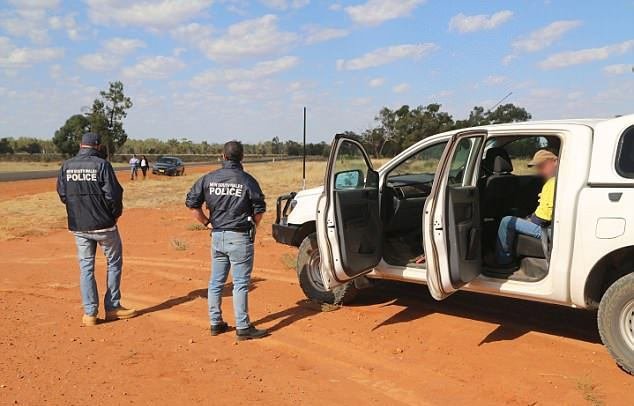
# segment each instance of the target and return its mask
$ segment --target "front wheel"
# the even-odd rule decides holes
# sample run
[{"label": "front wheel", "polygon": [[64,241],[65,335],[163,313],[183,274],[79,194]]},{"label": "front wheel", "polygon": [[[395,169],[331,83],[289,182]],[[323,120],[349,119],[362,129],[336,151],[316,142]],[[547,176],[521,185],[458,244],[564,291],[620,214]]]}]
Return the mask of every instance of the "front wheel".
[{"label": "front wheel", "polygon": [[319,303],[338,304],[350,303],[358,295],[358,289],[350,282],[336,287],[331,290],[327,290],[324,286],[320,271],[320,256],[318,247],[316,234],[312,233],[303,240],[299,248],[297,263],[297,271],[300,286],[307,298]]},{"label": "front wheel", "polygon": [[628,373],[634,375],[634,272],[620,278],[609,287],[603,296],[599,305],[598,318],[598,327],[602,341],[619,366]]}]

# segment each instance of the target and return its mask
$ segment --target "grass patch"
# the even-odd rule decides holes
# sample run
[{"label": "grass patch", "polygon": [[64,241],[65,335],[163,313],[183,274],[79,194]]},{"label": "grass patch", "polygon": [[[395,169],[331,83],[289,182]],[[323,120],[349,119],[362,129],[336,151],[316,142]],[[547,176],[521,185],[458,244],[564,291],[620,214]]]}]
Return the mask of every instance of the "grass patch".
[{"label": "grass patch", "polygon": [[178,239],[173,237],[170,241],[170,245],[177,251],[183,251],[187,250],[188,246],[188,243],[184,240]]},{"label": "grass patch", "polygon": [[590,404],[594,406],[604,406],[604,401],[600,397],[600,396],[596,391],[596,385],[585,381],[578,381],[576,386],[578,390],[582,393],[584,399]]},{"label": "grass patch", "polygon": [[296,268],[297,260],[297,256],[292,254],[286,253],[281,256],[280,261],[285,268],[289,270],[295,270]]},{"label": "grass patch", "polygon": [[199,223],[193,223],[189,225],[185,228],[189,231],[204,231],[209,229],[205,226]]}]

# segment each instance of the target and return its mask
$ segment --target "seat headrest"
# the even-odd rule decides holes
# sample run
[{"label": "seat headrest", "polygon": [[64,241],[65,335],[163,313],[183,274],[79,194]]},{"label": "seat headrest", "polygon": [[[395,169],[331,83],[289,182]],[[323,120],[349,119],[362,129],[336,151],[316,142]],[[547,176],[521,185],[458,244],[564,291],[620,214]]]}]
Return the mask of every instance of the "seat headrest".
[{"label": "seat headrest", "polygon": [[511,173],[513,170],[512,164],[501,156],[496,156],[494,160],[493,168],[493,172],[494,174],[498,174]]},{"label": "seat headrest", "polygon": [[[509,173],[513,171],[513,167],[508,153],[504,148],[494,147],[487,150],[482,166],[486,176],[490,175],[494,173],[498,173],[502,172]],[[500,163],[496,169],[497,158],[500,158],[499,161],[504,161],[504,164]],[[497,169],[505,169],[502,171]]]}]

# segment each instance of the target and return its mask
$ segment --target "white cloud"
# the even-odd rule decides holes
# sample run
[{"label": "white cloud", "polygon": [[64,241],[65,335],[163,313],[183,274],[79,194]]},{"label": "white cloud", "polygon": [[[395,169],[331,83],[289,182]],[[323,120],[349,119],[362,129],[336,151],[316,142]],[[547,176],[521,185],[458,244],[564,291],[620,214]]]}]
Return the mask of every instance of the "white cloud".
[{"label": "white cloud", "polygon": [[55,8],[59,6],[61,0],[9,0],[9,3],[17,8],[28,9],[42,9]]},{"label": "white cloud", "polygon": [[165,56],[155,56],[141,59],[138,63],[132,66],[123,68],[122,73],[125,77],[135,79],[148,79],[155,80],[166,79],[181,69],[185,68],[185,64],[177,58]]},{"label": "white cloud", "polygon": [[484,85],[493,86],[502,84],[507,82],[508,80],[509,79],[505,76],[501,75],[489,75],[484,79],[483,83]]},{"label": "white cloud", "polygon": [[140,0],[136,1],[116,0],[86,0],[88,7],[88,15],[94,23],[107,25],[114,24],[125,26],[139,26],[147,28],[158,29],[175,26],[198,16],[211,6],[213,0]]},{"label": "white cloud", "polygon": [[358,24],[372,26],[379,25],[386,21],[403,17],[410,15],[413,10],[418,6],[426,2],[426,0],[368,0],[366,3],[352,6],[345,7],[345,11],[354,22]]},{"label": "white cloud", "polygon": [[380,87],[385,83],[385,79],[381,77],[377,77],[372,79],[368,82],[369,86],[374,88],[379,87]]},{"label": "white cloud", "polygon": [[197,23],[191,23],[186,25],[180,26],[172,30],[171,31],[171,35],[178,40],[182,41],[198,46],[211,39],[212,31],[213,33],[212,27],[205,25]]},{"label": "white cloud", "polygon": [[620,75],[628,73],[634,73],[634,65],[622,64],[615,64],[611,65],[608,65],[603,68],[603,72],[610,75]]},{"label": "white cloud", "polygon": [[13,37],[25,37],[30,39],[33,43],[41,45],[47,43],[49,39],[48,32],[48,25],[46,19],[46,11],[38,9],[19,10],[14,12],[0,13],[0,28]]},{"label": "white cloud", "polygon": [[338,70],[360,70],[380,66],[402,59],[418,59],[439,48],[434,43],[422,43],[420,44],[408,44],[392,46],[384,48],[380,48],[365,54],[357,58],[347,60],[341,59],[337,60],[336,65]]},{"label": "white cloud", "polygon": [[120,63],[120,59],[114,57],[106,53],[92,53],[90,54],[86,54],[81,56],[77,59],[77,63],[87,70],[99,72],[110,71],[118,67]]},{"label": "white cloud", "polygon": [[540,62],[539,65],[542,69],[557,69],[579,64],[587,63],[606,59],[614,55],[621,55],[634,50],[634,39],[618,43],[596,48],[590,48],[573,51],[563,52],[552,55]]},{"label": "white cloud", "polygon": [[299,39],[295,33],[280,31],[277,26],[277,16],[268,14],[261,17],[249,20],[245,20],[230,26],[224,35],[216,39],[209,39],[200,43],[199,46],[206,55],[212,59],[223,60],[231,60],[243,57],[266,55],[282,52]]},{"label": "white cloud", "polygon": [[509,10],[503,10],[490,15],[484,14],[468,16],[462,13],[457,14],[450,19],[449,26],[449,31],[457,31],[461,33],[467,33],[485,30],[491,30],[501,25],[510,20],[513,15],[513,12]]},{"label": "white cloud", "polygon": [[74,40],[79,40],[81,35],[81,30],[75,19],[75,14],[68,14],[64,16],[53,16],[48,19],[49,25],[52,29],[65,31],[69,39]]},{"label": "white cloud", "polygon": [[49,73],[51,78],[55,80],[56,80],[62,77],[63,70],[62,66],[58,64],[53,64],[49,69]]},{"label": "white cloud", "polygon": [[23,68],[27,68],[38,63],[54,60],[63,57],[64,51],[62,48],[54,48],[50,47],[42,48],[19,48],[13,47],[9,42],[8,46],[6,41],[2,41],[3,45],[0,45],[0,68],[10,69]]},{"label": "white cloud", "polygon": [[410,85],[406,83],[401,83],[396,85],[392,88],[392,89],[394,93],[402,93],[406,92],[410,89]]},{"label": "white cloud", "polygon": [[310,2],[310,0],[260,0],[261,3],[268,7],[279,10],[298,9],[307,6]]},{"label": "white cloud", "polygon": [[138,49],[147,46],[144,42],[138,39],[115,37],[110,39],[103,41],[101,51],[80,56],[77,61],[82,67],[88,70],[100,72],[111,71],[120,66],[123,57],[133,52]]},{"label": "white cloud", "polygon": [[502,61],[505,65],[509,63],[523,53],[533,53],[544,49],[550,46],[564,35],[571,30],[580,26],[582,22],[578,20],[559,20],[551,23],[546,26],[532,32],[526,36],[515,40],[511,44],[512,52],[504,57]]},{"label": "white cloud", "polygon": [[251,68],[247,69],[241,68],[214,70],[210,70],[197,75],[190,81],[193,86],[214,85],[220,83],[231,82],[239,82],[252,81],[269,77],[279,73],[294,68],[299,62],[299,58],[292,56],[285,56],[280,58],[268,61],[263,61],[256,64]]},{"label": "white cloud", "polygon": [[126,55],[131,53],[138,49],[147,46],[142,40],[131,38],[126,38],[116,37],[104,41],[103,46],[104,50],[112,54],[117,55]]},{"label": "white cloud", "polygon": [[345,37],[349,35],[349,31],[344,29],[327,27],[313,26],[309,26],[305,28],[306,32],[305,40],[306,44],[312,44],[329,41],[331,40]]}]

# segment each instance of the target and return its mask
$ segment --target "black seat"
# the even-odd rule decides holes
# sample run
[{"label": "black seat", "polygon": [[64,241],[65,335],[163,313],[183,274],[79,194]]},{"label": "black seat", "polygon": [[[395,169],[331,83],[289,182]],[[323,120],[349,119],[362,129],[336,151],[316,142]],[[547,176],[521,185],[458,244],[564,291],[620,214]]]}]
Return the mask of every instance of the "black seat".
[{"label": "black seat", "polygon": [[518,180],[516,176],[512,174],[513,168],[508,152],[502,148],[491,148],[486,153],[482,166],[485,177],[481,179],[480,192],[481,190],[481,213],[484,218],[492,218],[498,220],[504,216],[510,214],[511,210],[514,205],[515,193],[518,187]]},{"label": "black seat", "polygon": [[543,245],[542,240],[529,236],[521,234],[517,234],[515,245],[515,252],[518,258],[528,257],[541,258],[546,258]]}]

